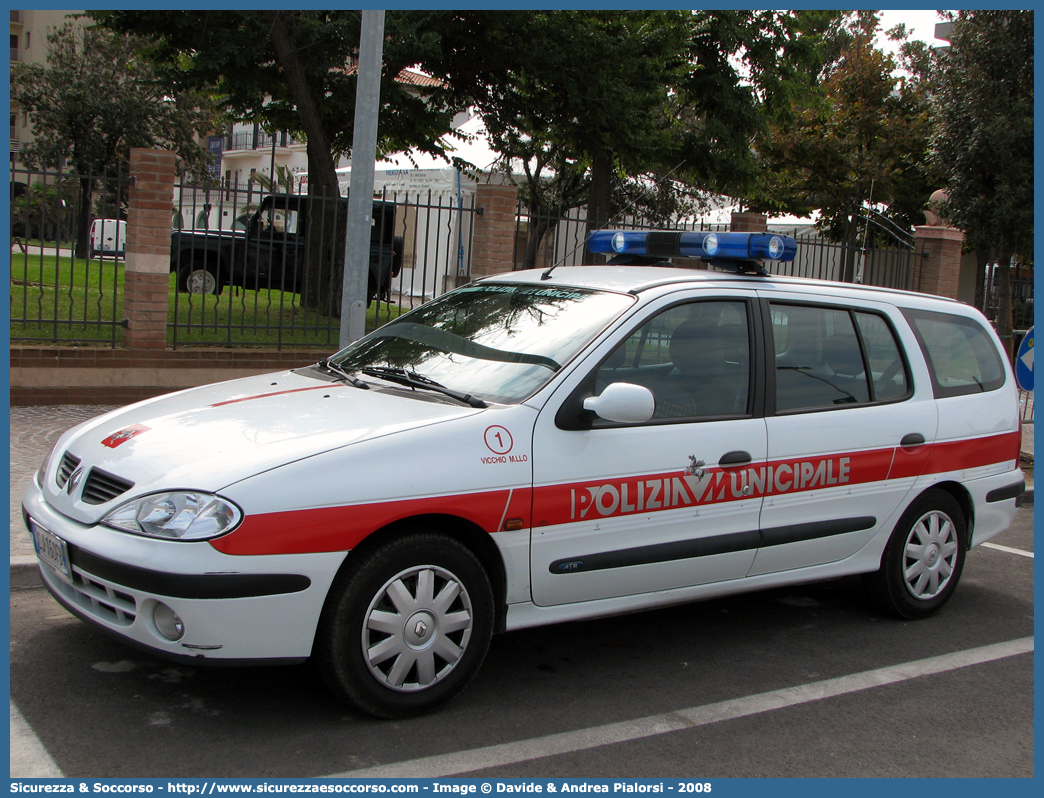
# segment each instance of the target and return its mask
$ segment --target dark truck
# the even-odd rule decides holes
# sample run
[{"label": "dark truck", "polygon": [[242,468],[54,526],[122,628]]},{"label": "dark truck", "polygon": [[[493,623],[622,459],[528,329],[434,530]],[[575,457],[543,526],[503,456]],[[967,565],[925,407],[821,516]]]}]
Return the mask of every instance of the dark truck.
[{"label": "dark truck", "polygon": [[[313,199],[306,195],[279,194],[266,196],[243,230],[172,230],[170,270],[177,275],[178,291],[197,294],[218,294],[226,285],[253,289],[271,288],[299,293],[304,277],[304,258],[308,223],[322,224],[322,213],[309,213]],[[403,239],[395,234],[395,203],[375,201],[373,205],[367,297],[367,305],[377,296],[388,297],[392,279],[400,273],[403,255]],[[339,198],[339,225],[330,224],[331,232],[322,236],[332,244],[323,248],[333,260],[331,269],[342,270],[344,253],[344,223],[347,211],[347,198]]]}]

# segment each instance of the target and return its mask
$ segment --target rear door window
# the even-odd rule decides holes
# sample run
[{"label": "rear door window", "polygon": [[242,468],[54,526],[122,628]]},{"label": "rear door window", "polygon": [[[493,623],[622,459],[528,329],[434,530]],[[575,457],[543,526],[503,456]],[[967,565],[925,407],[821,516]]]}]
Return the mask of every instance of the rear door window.
[{"label": "rear door window", "polygon": [[770,303],[770,309],[775,365],[775,407],[777,413],[830,409],[905,398],[911,392],[908,371],[892,328],[883,317],[873,313],[836,307],[796,304]]}]

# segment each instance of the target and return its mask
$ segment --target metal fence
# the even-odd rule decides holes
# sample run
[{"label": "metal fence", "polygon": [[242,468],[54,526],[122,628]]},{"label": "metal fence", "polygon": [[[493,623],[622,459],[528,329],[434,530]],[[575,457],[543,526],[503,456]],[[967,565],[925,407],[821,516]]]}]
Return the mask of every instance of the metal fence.
[{"label": "metal fence", "polygon": [[[793,261],[784,263],[767,263],[766,267],[772,274],[849,282],[915,291],[919,289],[921,264],[927,256],[925,252],[902,246],[851,250],[845,244],[831,242],[814,235],[796,235],[797,251]],[[577,265],[582,263],[586,238],[586,218],[582,211],[553,216],[532,215],[520,204],[517,211],[513,268],[546,268],[552,265]],[[730,230],[729,224],[712,224],[691,219],[671,220],[665,223],[633,216],[613,222],[612,229],[661,229],[718,232]],[[697,265],[698,261],[675,261]]]},{"label": "metal fence", "polygon": [[852,249],[844,243],[836,243],[811,235],[798,235],[796,256],[792,262],[765,264],[773,274],[847,282],[904,290],[917,291],[920,284],[920,269],[927,255],[924,251],[902,246],[864,249],[860,248]]},{"label": "metal fence", "polygon": [[[120,342],[123,325],[123,300],[122,227],[118,222],[125,219],[128,179],[124,174],[75,175],[53,171],[33,171],[11,168],[11,243],[10,336],[13,343],[102,343],[115,346]],[[112,241],[114,229],[118,243],[110,248]]]},{"label": "metal fence", "polygon": [[[1012,302],[1012,326],[1014,330],[1027,330],[1034,326],[1034,288],[1033,265],[1013,268],[1009,277]],[[982,311],[992,320],[996,318],[998,303],[998,276],[996,267],[990,267],[987,272]]]},{"label": "metal fence", "polygon": [[[172,300],[168,339],[172,347],[213,343],[229,346],[335,347],[339,339],[341,283],[344,260],[344,223],[347,201],[339,197],[326,200],[303,194],[270,197],[255,184],[208,187],[180,184],[175,191]],[[371,287],[366,329],[372,329],[420,303],[470,280],[474,196],[446,195],[430,190],[421,192],[385,192],[375,196],[370,264]],[[341,209],[333,215],[320,209],[335,202]]]},{"label": "metal fence", "polygon": [[[532,214],[520,203],[516,212],[514,247],[512,269],[517,270],[528,268],[544,269],[553,265],[562,266],[580,265],[583,261],[587,234],[587,224],[586,215],[582,209],[554,215]],[[613,222],[612,229],[664,229],[694,231],[720,232],[729,230],[728,224],[711,224],[693,220],[674,220],[667,224],[657,222],[641,216],[630,215]]]}]

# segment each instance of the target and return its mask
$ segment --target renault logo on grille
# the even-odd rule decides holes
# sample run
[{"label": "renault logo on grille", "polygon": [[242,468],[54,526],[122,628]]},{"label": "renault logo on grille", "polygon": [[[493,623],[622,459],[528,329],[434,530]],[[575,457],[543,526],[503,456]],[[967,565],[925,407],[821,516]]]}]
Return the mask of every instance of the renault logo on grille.
[{"label": "renault logo on grille", "polygon": [[66,493],[71,496],[75,488],[79,482],[83,474],[83,467],[78,468],[71,474],[66,483],[65,488]]}]

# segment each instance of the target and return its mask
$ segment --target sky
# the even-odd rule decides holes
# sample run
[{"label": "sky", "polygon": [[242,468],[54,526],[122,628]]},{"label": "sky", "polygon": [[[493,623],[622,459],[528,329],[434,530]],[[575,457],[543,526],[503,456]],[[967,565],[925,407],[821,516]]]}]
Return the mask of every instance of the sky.
[{"label": "sky", "polygon": [[[937,23],[943,21],[939,16],[937,11],[920,9],[922,10],[884,10],[880,12],[881,26],[882,31],[886,31],[900,23],[905,24],[911,33],[910,38],[925,41],[931,46],[943,46],[945,42],[935,39],[934,30]],[[883,49],[890,49],[890,42],[883,36],[880,43]]]}]

